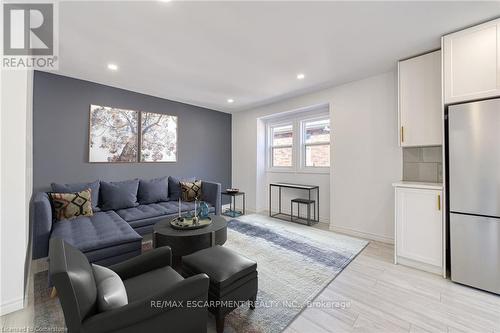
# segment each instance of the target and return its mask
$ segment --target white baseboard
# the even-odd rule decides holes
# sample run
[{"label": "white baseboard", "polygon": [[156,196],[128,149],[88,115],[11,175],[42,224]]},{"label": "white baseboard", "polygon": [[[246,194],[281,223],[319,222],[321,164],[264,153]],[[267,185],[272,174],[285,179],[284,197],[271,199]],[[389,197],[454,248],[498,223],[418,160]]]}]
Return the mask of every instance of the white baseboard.
[{"label": "white baseboard", "polygon": [[396,264],[400,264],[406,266],[414,268],[439,275],[443,275],[443,271],[442,267],[435,266],[430,264],[423,263],[406,258],[398,256],[397,256],[396,260]]},{"label": "white baseboard", "polygon": [[[246,215],[257,213],[254,208],[245,207],[245,211]],[[222,206],[222,211],[223,213],[226,209],[230,209],[230,204],[225,204],[223,205]],[[238,206],[235,208],[238,210],[242,210],[242,207]]]},{"label": "white baseboard", "polygon": [[[324,217],[320,216],[319,217],[319,223],[325,224],[329,225],[329,218]],[[256,213],[264,215],[269,215],[269,211],[267,210],[263,210]],[[286,214],[290,214],[290,211],[284,210],[281,211]],[[275,213],[274,211],[273,213]],[[294,211],[295,213],[295,210]]]},{"label": "white baseboard", "polygon": [[23,297],[16,300],[11,301],[0,305],[0,316],[2,316],[12,312],[20,310],[24,308],[24,299]]},{"label": "white baseboard", "polygon": [[[266,210],[256,211],[255,209],[251,208],[246,208],[246,215],[253,214],[258,214],[262,215],[267,216],[269,215],[268,210]],[[321,217],[319,219],[319,223],[326,225],[324,226],[329,226],[329,219]],[[225,204],[227,205],[222,205],[222,210],[228,209],[230,208],[229,204]],[[284,212],[287,213],[289,212]]]},{"label": "white baseboard", "polygon": [[394,244],[394,239],[389,237],[379,235],[365,232],[349,228],[342,227],[333,225],[330,225],[330,230],[333,231],[353,236],[381,242],[389,244]]}]

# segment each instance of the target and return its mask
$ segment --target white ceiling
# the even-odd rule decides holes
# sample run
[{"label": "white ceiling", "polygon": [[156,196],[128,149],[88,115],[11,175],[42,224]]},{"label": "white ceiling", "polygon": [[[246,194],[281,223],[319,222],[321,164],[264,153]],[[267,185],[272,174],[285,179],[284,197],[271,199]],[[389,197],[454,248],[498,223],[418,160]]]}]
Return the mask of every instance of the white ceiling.
[{"label": "white ceiling", "polygon": [[[359,79],[394,69],[397,60],[440,47],[440,35],[471,25],[500,16],[500,2],[253,2],[137,2],[123,1],[95,2],[61,2],[59,8],[60,63],[58,73],[169,99],[229,112],[242,110],[306,92]],[[113,72],[105,68],[110,61],[119,65],[119,71]],[[307,75],[303,81],[295,79],[298,72]],[[236,100],[232,105],[225,102],[229,98]]]}]

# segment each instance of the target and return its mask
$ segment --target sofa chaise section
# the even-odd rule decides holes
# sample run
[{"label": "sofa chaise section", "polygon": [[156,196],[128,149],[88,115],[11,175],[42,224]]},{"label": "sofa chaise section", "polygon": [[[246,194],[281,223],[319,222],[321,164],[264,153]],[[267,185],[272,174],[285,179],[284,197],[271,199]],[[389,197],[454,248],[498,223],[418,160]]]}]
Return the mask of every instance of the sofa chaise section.
[{"label": "sofa chaise section", "polygon": [[54,223],[51,238],[58,238],[63,239],[71,245],[77,248],[86,255],[90,262],[107,266],[141,254],[141,249],[142,237],[114,211],[107,211],[105,212],[96,212],[93,216],[87,217],[79,217],[73,220],[65,221],[65,220]]},{"label": "sofa chaise section", "polygon": [[49,240],[53,237],[61,238],[65,240],[70,244],[78,248],[87,255],[90,261],[106,265],[116,263],[135,256],[141,253],[141,245],[142,237],[126,222],[117,215],[114,211],[100,212],[95,212],[93,216],[87,217],[79,217],[73,220],[64,220],[57,222],[53,222],[51,203],[47,194],[43,192],[35,194],[32,202],[34,215],[33,226],[33,258],[36,259],[46,257],[48,253]]}]

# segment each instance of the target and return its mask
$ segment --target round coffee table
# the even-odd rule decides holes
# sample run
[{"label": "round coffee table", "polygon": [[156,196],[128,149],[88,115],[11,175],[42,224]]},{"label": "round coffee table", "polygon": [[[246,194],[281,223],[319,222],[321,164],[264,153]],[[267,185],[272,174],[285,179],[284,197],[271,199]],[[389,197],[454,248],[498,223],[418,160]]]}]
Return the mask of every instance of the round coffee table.
[{"label": "round coffee table", "polygon": [[155,248],[163,246],[168,246],[172,249],[173,264],[173,268],[180,267],[182,256],[184,256],[215,245],[223,245],[227,239],[227,221],[223,218],[219,216],[210,216],[212,220],[212,224],[203,228],[192,230],[177,230],[172,228],[170,224],[171,218],[160,221],[154,225],[153,240],[153,245]]}]

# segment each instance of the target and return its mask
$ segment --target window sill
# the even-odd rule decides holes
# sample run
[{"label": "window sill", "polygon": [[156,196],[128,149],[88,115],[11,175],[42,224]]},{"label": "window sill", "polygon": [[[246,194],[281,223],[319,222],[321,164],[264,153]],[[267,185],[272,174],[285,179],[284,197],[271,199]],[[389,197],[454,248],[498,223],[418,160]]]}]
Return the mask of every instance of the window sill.
[{"label": "window sill", "polygon": [[297,170],[297,173],[314,174],[330,174],[330,168],[320,168],[316,169],[312,168],[305,168],[303,169]]},{"label": "window sill", "polygon": [[327,169],[319,169],[321,170],[313,169],[297,169],[299,170],[293,169],[268,169],[267,168],[266,173],[287,173],[306,174],[330,174],[330,170],[329,168]]},{"label": "window sill", "polygon": [[283,169],[279,168],[269,168],[265,171],[268,173],[296,173],[296,170],[292,168],[288,169],[284,168]]}]

